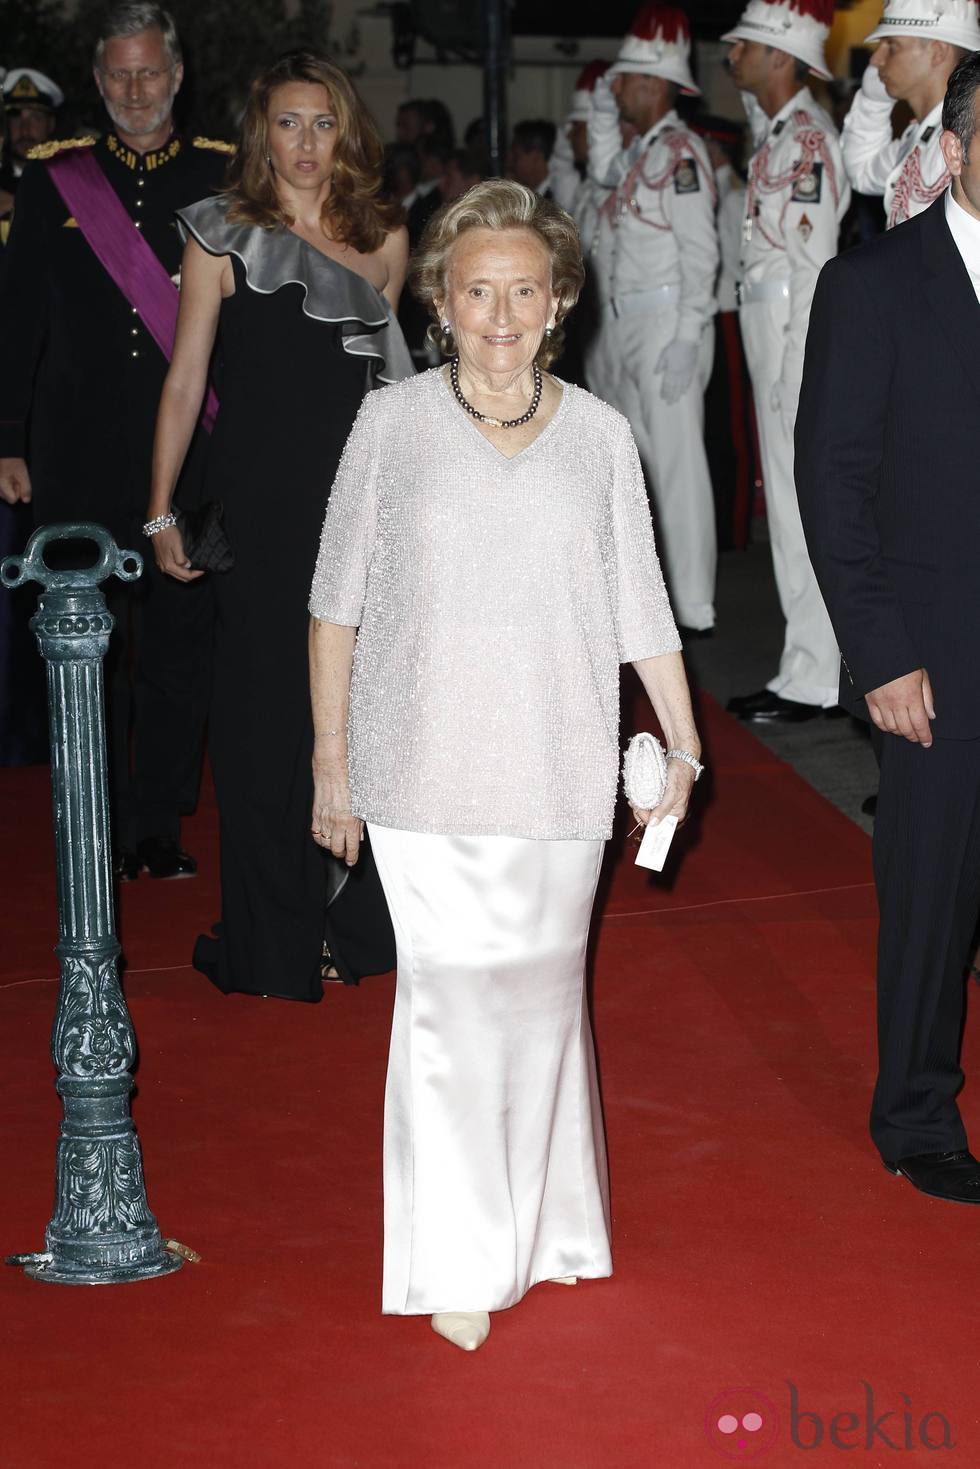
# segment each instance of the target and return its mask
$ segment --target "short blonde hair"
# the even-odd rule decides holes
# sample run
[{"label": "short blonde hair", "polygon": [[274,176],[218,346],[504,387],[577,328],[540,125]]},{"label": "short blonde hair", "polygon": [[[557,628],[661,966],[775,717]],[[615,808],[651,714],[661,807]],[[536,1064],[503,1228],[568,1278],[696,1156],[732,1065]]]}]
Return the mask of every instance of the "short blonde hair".
[{"label": "short blonde hair", "polygon": [[445,297],[451,251],[460,237],[471,228],[486,228],[498,230],[525,229],[535,233],[548,253],[551,266],[551,288],[557,299],[556,328],[542,339],[535,361],[544,369],[560,354],[563,338],[561,323],[576,303],[585,279],[579,235],[571,217],[553,201],[543,198],[517,182],[497,178],[480,181],[460,197],[439,209],[428,222],[409,269],[410,289],[435,318],[427,337],[446,356],[455,355],[456,347],[451,331],[442,330],[435,299]]}]

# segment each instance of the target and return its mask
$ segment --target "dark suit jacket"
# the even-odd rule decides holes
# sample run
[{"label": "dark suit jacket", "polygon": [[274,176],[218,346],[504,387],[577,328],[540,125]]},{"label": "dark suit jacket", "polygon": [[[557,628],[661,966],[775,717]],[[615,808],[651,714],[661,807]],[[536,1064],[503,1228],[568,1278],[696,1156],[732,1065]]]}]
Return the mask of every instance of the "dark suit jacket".
[{"label": "dark suit jacket", "polygon": [[980,304],[946,223],[944,196],[920,216],[829,262],[820,274],[811,312],[796,433],[796,482],[809,552],[842,651],[841,704],[865,715],[864,693],[923,666],[929,672],[936,700],[935,735],[956,739],[980,737]]}]

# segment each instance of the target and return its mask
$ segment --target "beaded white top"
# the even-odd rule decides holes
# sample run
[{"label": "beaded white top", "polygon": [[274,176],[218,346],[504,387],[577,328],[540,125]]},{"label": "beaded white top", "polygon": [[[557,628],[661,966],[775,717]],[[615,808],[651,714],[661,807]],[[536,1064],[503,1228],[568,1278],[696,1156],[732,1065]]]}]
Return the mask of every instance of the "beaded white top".
[{"label": "beaded white top", "polygon": [[359,628],[353,664],[349,727],[349,757],[353,810],[370,822],[399,829],[461,835],[506,835],[548,839],[596,839],[610,836],[618,775],[619,664],[678,650],[681,646],[661,573],[639,459],[627,420],[587,392],[569,384],[551,420],[532,444],[510,459],[494,447],[456,403],[438,368],[366,395],[345,448],[328,504],[309,605],[315,618]]}]

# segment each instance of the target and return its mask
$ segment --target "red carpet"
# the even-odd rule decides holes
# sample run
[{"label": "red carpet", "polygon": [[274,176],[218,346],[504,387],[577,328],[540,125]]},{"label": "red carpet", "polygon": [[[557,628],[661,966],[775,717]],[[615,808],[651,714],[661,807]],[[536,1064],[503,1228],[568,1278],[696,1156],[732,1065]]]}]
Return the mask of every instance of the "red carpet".
[{"label": "red carpet", "polygon": [[[204,1260],[162,1281],[105,1289],[58,1289],[3,1270],[2,1463],[15,1469],[222,1466],[595,1469],[801,1463],[932,1464],[946,1432],[954,1444],[937,1462],[980,1465],[975,1308],[978,1243],[976,1212],[923,1198],[880,1168],[865,1131],[873,1061],[872,978],[874,911],[867,838],[710,703],[703,713],[714,788],[695,829],[683,833],[666,878],[650,878],[617,856],[595,945],[594,1006],[612,1168],[615,1275],[611,1281],[535,1288],[520,1306],[496,1316],[487,1347],[468,1357],[433,1336],[424,1318],[381,1318],[381,1108],[393,978],[331,988],[318,1008],[221,996],[186,966],[192,938],[217,912],[214,809],[207,803],[186,834],[204,869],[197,882],[131,885],[123,891],[121,924],[129,967],[126,987],[142,1051],[135,1115],[144,1147],[150,1200],[164,1231],[199,1250]],[[46,1051],[55,995],[55,926],[46,770],[0,771],[8,914],[0,972],[5,1252],[38,1248],[51,1207],[58,1106]],[[726,1435],[710,1427],[727,1412],[760,1415],[762,1427]],[[980,1135],[974,1089],[962,1101],[975,1141]],[[975,1025],[966,1070],[980,1067]]]}]

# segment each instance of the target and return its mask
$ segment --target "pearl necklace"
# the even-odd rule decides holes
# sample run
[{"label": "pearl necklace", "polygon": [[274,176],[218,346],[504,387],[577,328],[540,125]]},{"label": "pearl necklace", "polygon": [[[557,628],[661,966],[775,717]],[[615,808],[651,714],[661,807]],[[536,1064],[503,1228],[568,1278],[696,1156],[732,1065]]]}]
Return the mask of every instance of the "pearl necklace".
[{"label": "pearl necklace", "polygon": [[543,382],[542,374],[536,363],[532,363],[533,391],[529,409],[519,417],[505,421],[482,413],[469,403],[461,391],[459,379],[459,358],[457,354],[452,360],[450,366],[450,380],[453,393],[461,407],[479,421],[489,426],[497,428],[510,428],[519,426],[529,421],[535,414],[539,406],[542,392]]}]

